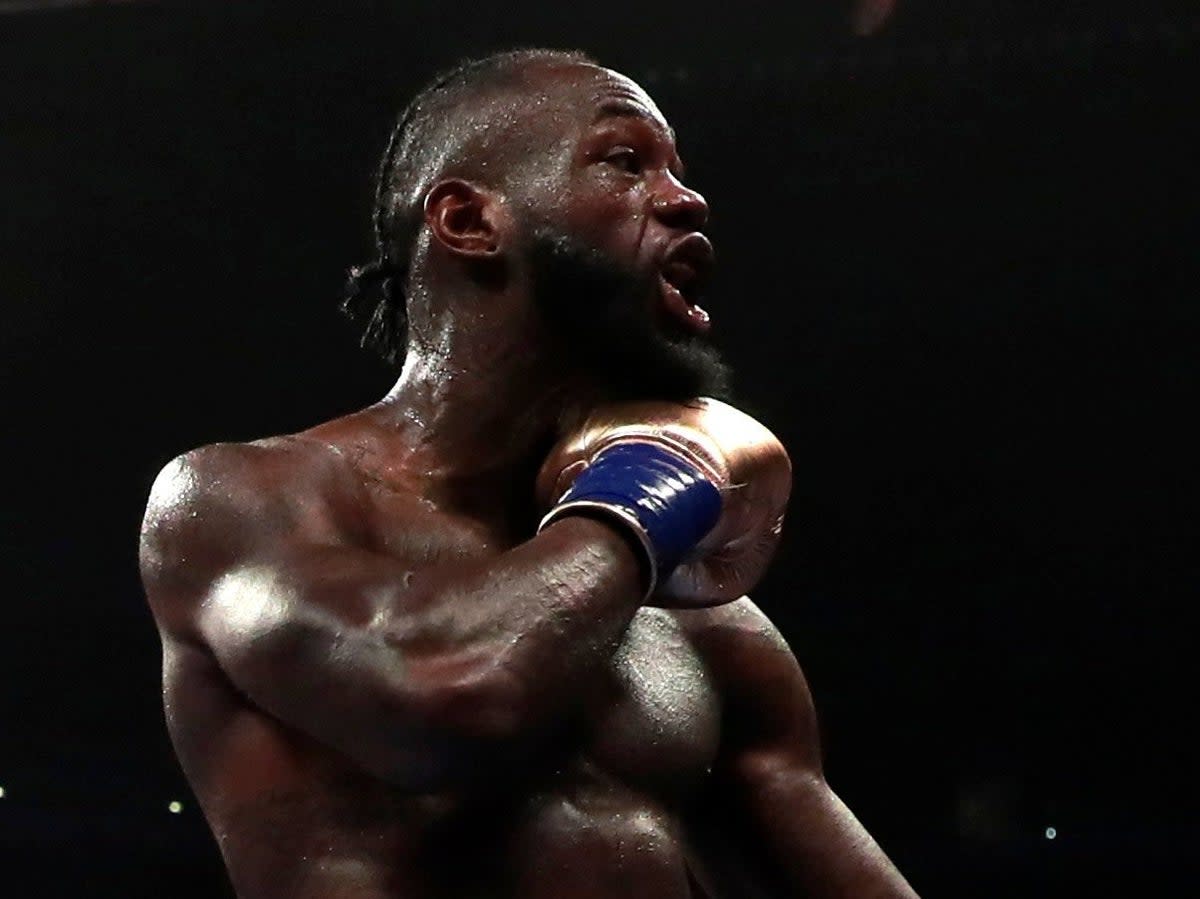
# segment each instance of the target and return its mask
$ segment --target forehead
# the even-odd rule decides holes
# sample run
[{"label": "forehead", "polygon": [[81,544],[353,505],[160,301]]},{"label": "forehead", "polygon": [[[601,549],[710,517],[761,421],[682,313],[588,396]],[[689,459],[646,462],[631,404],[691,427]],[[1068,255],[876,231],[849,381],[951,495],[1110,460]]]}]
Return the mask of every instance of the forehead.
[{"label": "forehead", "polygon": [[555,111],[578,123],[588,124],[607,115],[644,117],[673,136],[673,132],[663,114],[653,99],[643,88],[630,78],[611,69],[585,63],[552,66],[535,76],[534,83],[542,103],[548,102]]}]

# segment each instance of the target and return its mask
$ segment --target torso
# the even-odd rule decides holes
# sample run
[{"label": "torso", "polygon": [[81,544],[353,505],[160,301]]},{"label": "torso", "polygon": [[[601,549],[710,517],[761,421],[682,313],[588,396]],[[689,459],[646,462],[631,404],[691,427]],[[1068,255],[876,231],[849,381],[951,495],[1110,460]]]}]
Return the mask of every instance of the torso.
[{"label": "torso", "polygon": [[[688,638],[686,617],[696,612],[644,608],[637,613],[607,668],[591,687],[578,718],[533,758],[518,760],[509,771],[456,794],[414,795],[369,776],[337,753],[266,714],[235,690],[201,646],[168,642],[165,649],[164,694],[171,733],[182,762],[214,831],[241,899],[399,899],[403,897],[579,897],[686,897],[702,895],[691,879],[686,818],[689,800],[701,790],[717,755],[721,717],[720,700],[699,653]],[[441,518],[436,510],[426,511],[422,535],[390,533],[391,505],[412,505],[412,499],[379,488],[364,477],[363,537],[378,551],[411,554],[417,545],[433,556],[479,557],[502,552],[513,542],[473,522]]]}]

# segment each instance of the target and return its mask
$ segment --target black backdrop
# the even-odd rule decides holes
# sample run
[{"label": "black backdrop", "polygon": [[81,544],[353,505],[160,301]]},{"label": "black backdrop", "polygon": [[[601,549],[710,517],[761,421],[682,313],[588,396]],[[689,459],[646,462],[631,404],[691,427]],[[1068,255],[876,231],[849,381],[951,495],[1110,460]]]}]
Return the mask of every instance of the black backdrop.
[{"label": "black backdrop", "polygon": [[190,446],[293,430],[373,401],[390,385],[388,372],[363,355],[335,307],[345,266],[367,259],[370,176],[394,112],[430,73],[459,57],[521,43],[584,47],[645,84],[677,127],[692,182],[709,197],[722,272],[710,307],[747,407],[780,432],[796,461],[796,488],[785,546],[757,598],[784,630],[809,675],[822,714],[829,778],[925,896],[1164,896],[1172,883],[1192,884],[1193,823],[1182,607],[1196,596],[1195,456],[1182,440],[1195,413],[1197,80],[1200,17],[1185,4],[910,2],[872,39],[845,37],[825,12],[530,4],[528,9],[389,3],[161,4],[0,14],[0,338],[6,499],[0,506],[3,603],[0,685],[0,889],[10,896],[230,896],[215,847],[170,753],[158,695],[158,642],[136,578],[136,532],[147,488],[162,463]]}]

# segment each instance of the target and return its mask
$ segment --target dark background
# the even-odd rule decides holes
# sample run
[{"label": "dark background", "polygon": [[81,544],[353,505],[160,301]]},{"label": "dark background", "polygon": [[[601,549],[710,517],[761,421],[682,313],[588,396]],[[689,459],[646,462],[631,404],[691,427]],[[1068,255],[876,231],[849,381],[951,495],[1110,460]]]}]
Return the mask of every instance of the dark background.
[{"label": "dark background", "polygon": [[797,467],[786,545],[756,598],[785,632],[808,674],[822,715],[829,779],[925,897],[1196,896],[1192,716],[1184,660],[1194,642],[1181,612],[1196,599],[1196,455],[1183,439],[1195,411],[1198,12],[1188,3],[904,2],[871,38],[853,38],[831,6],[496,4],[313,3],[150,4],[0,13],[0,343],[5,499],[1,502],[0,893],[15,897],[230,896],[217,851],[173,758],[160,710],[158,640],[137,581],[136,534],[148,487],[163,462],[194,445],[291,431],[375,401],[391,384],[335,309],[345,266],[367,260],[371,175],[395,112],[428,76],[459,57],[525,43],[583,47],[645,84],[677,128],[692,182],[709,197],[722,272],[709,305],[747,407],[783,436]]}]

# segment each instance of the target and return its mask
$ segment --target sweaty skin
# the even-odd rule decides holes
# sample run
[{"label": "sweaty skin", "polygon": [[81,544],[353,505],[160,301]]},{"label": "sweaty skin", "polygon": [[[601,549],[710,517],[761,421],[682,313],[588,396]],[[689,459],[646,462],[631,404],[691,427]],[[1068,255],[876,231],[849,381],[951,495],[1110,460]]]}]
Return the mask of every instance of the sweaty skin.
[{"label": "sweaty skin", "polygon": [[[173,744],[216,837],[239,899],[479,899],[561,897],[910,897],[916,895],[823,779],[814,710],[802,673],[779,633],[747,597],[706,610],[641,607],[641,571],[626,538],[601,521],[569,516],[536,535],[533,477],[577,398],[598,394],[533,322],[519,265],[502,288],[463,276],[466,264],[513,246],[512,196],[452,184],[427,209],[429,297],[453,294],[456,301],[414,320],[404,371],[389,396],[370,408],[294,435],[193,450],[166,466],[152,489],[141,538],[142,576],[163,643],[165,709]],[[657,248],[704,225],[703,199],[679,182],[673,138],[656,107],[634,83],[603,68],[547,68],[533,81],[553,110],[548,139],[558,149],[541,187],[573,230],[634,263],[652,265]],[[597,171],[613,143],[644,147],[642,173]],[[596,113],[619,98],[615,117]]]}]

